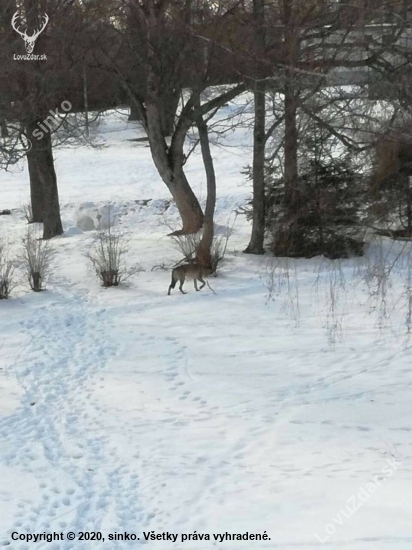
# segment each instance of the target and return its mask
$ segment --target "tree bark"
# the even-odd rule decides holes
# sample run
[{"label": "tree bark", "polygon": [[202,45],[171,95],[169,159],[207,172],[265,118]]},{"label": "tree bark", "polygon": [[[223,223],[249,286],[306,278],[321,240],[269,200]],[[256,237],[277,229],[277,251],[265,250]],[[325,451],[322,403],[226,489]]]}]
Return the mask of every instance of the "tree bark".
[{"label": "tree bark", "polygon": [[[174,126],[170,147],[166,142],[162,118],[161,100],[159,95],[161,87],[154,73],[149,71],[147,78],[147,90],[144,100],[136,94],[126,80],[122,80],[122,85],[143,122],[144,128],[148,137],[152,158],[160,176],[168,188],[176,204],[182,219],[183,228],[174,234],[189,234],[198,232],[202,226],[204,217],[198,201],[189,184],[184,171],[185,158],[184,151],[184,144],[187,133],[194,122],[193,100],[189,99],[183,107]],[[245,84],[240,84],[201,106],[202,116],[232,100],[244,92],[246,88]]]},{"label": "tree bark", "polygon": [[183,169],[179,165],[173,170],[172,181],[168,186],[182,219],[183,225],[182,229],[175,232],[175,234],[190,234],[197,233],[202,227],[204,216],[197,198],[193,192],[190,186]]},{"label": "tree bark", "polygon": [[287,59],[285,74],[285,133],[284,162],[286,193],[286,203],[292,206],[294,202],[296,193],[298,176],[298,142],[297,119],[297,93],[295,83],[295,70],[297,58],[298,39],[297,37],[293,19],[293,0],[284,0],[284,13],[285,43]]},{"label": "tree bark", "polygon": [[38,129],[37,122],[32,122],[27,125],[26,131],[28,137],[32,143],[32,149],[27,154],[28,169],[29,173],[30,187],[31,209],[32,217],[31,222],[36,223],[42,223],[43,221],[44,202],[42,184],[40,180],[37,165],[37,144],[33,134],[34,130]]},{"label": "tree bark", "polygon": [[255,117],[254,126],[253,168],[253,199],[252,204],[253,212],[251,238],[248,247],[243,252],[253,254],[264,254],[265,216],[265,176],[264,172],[265,156],[265,82],[257,82],[255,87],[254,98]]},{"label": "tree bark", "polygon": [[60,214],[57,180],[54,165],[51,137],[48,132],[40,140],[32,139],[32,148],[30,153],[33,164],[33,170],[36,170],[38,180],[34,180],[40,183],[42,206],[43,234],[43,239],[49,239],[54,237],[63,233],[63,229]]},{"label": "tree bark", "polygon": [[48,133],[43,139],[45,140],[44,149],[42,155],[44,158],[44,162],[38,162],[38,170],[40,179],[42,183],[44,200],[43,225],[43,238],[47,240],[63,233],[63,229],[60,214],[59,200],[56,175],[54,167],[54,162],[51,143],[51,137]]},{"label": "tree bark", "polygon": [[166,144],[163,128],[160,104],[154,92],[147,100],[146,105],[147,132],[153,160],[160,175],[175,201],[182,219],[183,226],[180,234],[197,233],[203,224],[203,213],[198,201],[188,182],[183,169],[184,161],[183,147],[186,134],[192,122],[185,119],[186,124],[181,124],[174,134],[170,148]]},{"label": "tree bark", "polygon": [[84,103],[85,119],[85,133],[87,138],[89,138],[90,133],[89,128],[89,111],[88,88],[88,83],[87,70],[85,64],[83,67],[83,99]]},{"label": "tree bark", "polygon": [[206,124],[200,111],[200,93],[194,93],[194,103],[196,124],[198,129],[202,156],[206,175],[207,187],[207,197],[206,204],[203,227],[203,235],[196,252],[196,256],[199,263],[205,267],[214,268],[211,253],[211,248],[213,243],[214,231],[214,216],[216,201],[216,179],[212,155],[211,155],[207,124]]},{"label": "tree bark", "polygon": [[[254,100],[254,134],[253,157],[253,199],[252,203],[253,213],[251,238],[249,244],[244,252],[252,254],[264,254],[265,216],[265,175],[264,171],[265,157],[265,145],[266,141],[265,130],[266,113],[265,104],[265,81],[255,81]],[[263,57],[265,53],[265,38],[264,25],[265,21],[264,12],[264,0],[254,0],[254,15],[257,29],[258,45],[258,50]]]},{"label": "tree bark", "polygon": [[[54,165],[51,137],[50,133],[45,133],[38,139],[33,134],[34,129],[40,130],[36,124],[48,115],[41,117],[48,111],[47,100],[39,96],[32,108],[32,112],[36,112],[37,116],[27,122],[27,132],[32,144],[28,157],[33,213],[37,220],[43,220],[43,239],[49,239],[63,233],[63,229],[61,221],[56,175]],[[24,0],[25,14],[30,29],[35,29],[38,21],[40,6],[36,0]],[[40,69],[32,74],[28,82],[33,90],[41,90],[44,85]]]},{"label": "tree bark", "polygon": [[135,104],[135,103],[132,102],[130,107],[130,111],[128,119],[129,122],[140,121],[141,121],[141,116],[140,118],[139,112]]},{"label": "tree bark", "polygon": [[44,207],[43,202],[43,194],[42,185],[39,176],[36,162],[36,158],[34,154],[30,151],[27,155],[28,168],[29,172],[30,185],[31,207],[31,218],[30,223],[43,223],[43,211]]},{"label": "tree bark", "polygon": [[[179,101],[180,94],[180,90],[176,89],[167,94],[163,94],[162,100],[159,105],[164,136],[171,136],[173,133],[176,113]],[[128,120],[129,122],[134,121],[138,121],[143,122],[136,104],[132,101]]]},{"label": "tree bark", "polygon": [[181,90],[177,88],[173,90],[169,90],[169,92],[163,96],[163,99],[161,103],[161,116],[163,132],[165,136],[170,136],[173,134],[175,122],[175,118],[180,96]]},{"label": "tree bark", "polygon": [[285,94],[285,134],[284,165],[285,175],[286,195],[288,198],[288,202],[293,203],[297,185],[298,173],[298,137],[296,115],[297,117],[297,103],[293,87],[293,85],[286,87]]},{"label": "tree bark", "polygon": [[1,133],[1,138],[7,138],[9,137],[9,133],[5,119],[1,119],[0,121]]}]

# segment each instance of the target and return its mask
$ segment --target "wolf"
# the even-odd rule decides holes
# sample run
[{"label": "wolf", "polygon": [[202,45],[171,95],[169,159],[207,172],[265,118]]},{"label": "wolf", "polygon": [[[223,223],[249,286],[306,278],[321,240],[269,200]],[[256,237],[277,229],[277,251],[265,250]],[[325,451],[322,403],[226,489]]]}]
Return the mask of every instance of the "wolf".
[{"label": "wolf", "polygon": [[[206,284],[205,279],[204,281],[203,276],[213,275],[216,276],[216,271],[210,268],[206,268],[196,263],[190,264],[184,264],[173,269],[171,279],[171,283],[168,290],[168,295],[170,295],[172,289],[174,289],[177,282],[180,281],[179,289],[181,293],[186,294],[183,290],[183,285],[186,278],[192,278],[194,281],[194,286],[197,291],[201,290]],[[200,288],[197,287],[197,281],[203,284],[201,284]]]}]

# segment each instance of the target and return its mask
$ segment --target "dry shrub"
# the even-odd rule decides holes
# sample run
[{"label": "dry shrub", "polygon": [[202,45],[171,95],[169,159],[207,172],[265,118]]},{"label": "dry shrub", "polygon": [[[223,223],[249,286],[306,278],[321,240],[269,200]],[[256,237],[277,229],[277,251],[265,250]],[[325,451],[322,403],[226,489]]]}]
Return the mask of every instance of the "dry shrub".
[{"label": "dry shrub", "polygon": [[173,235],[171,236],[174,247],[182,254],[183,258],[179,263],[194,263],[196,260],[196,251],[200,243],[201,239],[201,233],[194,233],[196,234],[182,235]]},{"label": "dry shrub", "polygon": [[33,222],[33,217],[31,204],[25,204],[27,205],[23,205],[23,211],[24,217],[26,220],[28,224],[34,223]]},{"label": "dry shrub", "polygon": [[227,227],[226,231],[220,234],[215,234],[210,249],[206,254],[202,254],[200,245],[202,237],[202,232],[186,235],[172,236],[173,243],[176,249],[182,254],[183,258],[178,264],[183,263],[197,263],[203,266],[211,269],[215,273],[223,260],[227,250],[228,242],[233,231],[234,222],[231,227]]},{"label": "dry shrub", "polygon": [[29,229],[23,241],[23,247],[22,264],[31,289],[35,292],[39,292],[45,290],[46,286],[46,281],[50,265],[52,254],[52,250],[49,241],[42,240],[39,236],[40,235],[34,236],[33,231]]},{"label": "dry shrub", "polygon": [[[128,252],[128,242],[125,236],[121,234],[113,232],[112,223],[110,220],[107,228],[103,229],[98,232],[96,242],[90,251],[86,254],[103,286],[107,288],[119,285],[132,275],[142,270],[138,265],[128,269],[126,265],[125,258]],[[111,219],[109,214],[109,220]]]},{"label": "dry shrub", "polygon": [[10,249],[8,244],[0,239],[0,300],[4,299],[8,299],[10,293],[14,287],[15,264],[10,258]]},{"label": "dry shrub", "polygon": [[126,271],[124,266],[123,257],[127,253],[127,249],[120,235],[113,235],[110,228],[107,230],[100,231],[98,235],[97,242],[91,251],[87,255],[93,266],[97,275],[100,279],[104,287],[118,286],[123,279]]},{"label": "dry shrub", "polygon": [[281,297],[282,301],[281,309],[288,313],[289,317],[294,321],[296,328],[300,322],[300,295],[299,291],[300,287],[298,264],[295,259],[285,257],[283,258],[273,258],[269,260],[266,269],[266,284],[268,291],[267,297],[267,302],[271,301],[275,301],[276,298]]}]

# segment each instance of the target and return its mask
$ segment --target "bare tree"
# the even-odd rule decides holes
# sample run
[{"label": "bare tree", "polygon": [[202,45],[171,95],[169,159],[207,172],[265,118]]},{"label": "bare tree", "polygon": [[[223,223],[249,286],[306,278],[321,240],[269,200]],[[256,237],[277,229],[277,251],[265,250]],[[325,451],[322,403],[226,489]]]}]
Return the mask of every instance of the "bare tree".
[{"label": "bare tree", "polygon": [[210,147],[207,124],[204,119],[201,110],[200,93],[193,92],[196,125],[198,130],[202,156],[206,175],[207,189],[207,197],[206,204],[203,227],[203,235],[198,247],[196,256],[198,261],[202,266],[211,267],[212,262],[211,257],[211,247],[213,242],[214,232],[214,216],[216,200],[216,177]]},{"label": "bare tree", "polygon": [[[30,0],[19,1],[6,0],[1,23],[3,32],[0,39],[0,74],[0,119],[4,117],[9,134],[5,148],[9,152],[17,131],[32,143],[27,158],[30,178],[32,217],[33,221],[43,222],[43,237],[47,239],[62,233],[56,173],[54,163],[53,147],[58,143],[55,139],[55,131],[65,118],[55,114],[65,101],[75,111],[86,111],[90,108],[106,108],[114,91],[115,85],[102,77],[102,72],[91,69],[91,77],[87,82],[87,99],[85,103],[85,91],[84,72],[88,70],[91,64],[88,54],[93,51],[93,45],[103,26],[93,6],[78,2],[73,3]],[[45,55],[48,59],[25,61],[14,59],[14,55],[25,53],[25,43],[11,25],[13,13],[16,27],[25,36],[30,36],[37,30],[37,41],[31,43],[34,55],[38,54]],[[39,28],[44,30],[39,35]]]},{"label": "bare tree", "polygon": [[[173,196],[182,219],[183,226],[181,232],[186,234],[196,232],[203,226],[203,212],[186,176],[184,168],[186,160],[184,148],[187,133],[196,122],[195,96],[186,89],[196,90],[197,95],[213,83],[210,74],[210,68],[214,59],[222,54],[213,47],[214,21],[223,18],[227,10],[223,1],[217,10],[201,11],[196,1],[188,1],[183,4],[176,2],[156,2],[152,0],[146,0],[141,2],[127,2],[123,14],[122,36],[138,74],[143,75],[143,83],[131,77],[129,69],[123,65],[108,50],[104,55],[107,66],[116,72],[148,136],[152,157],[159,174]],[[200,106],[198,115],[203,116],[214,111],[243,92],[246,87],[242,83],[224,87],[217,91],[214,97]],[[171,107],[167,110],[169,115],[173,112],[173,125],[165,124],[165,106],[166,96]],[[187,90],[180,97],[180,110],[176,112],[178,91]],[[205,81],[205,68],[208,77]]]},{"label": "bare tree", "polygon": [[[248,246],[244,252],[254,254],[264,254],[265,221],[265,155],[266,133],[265,125],[266,119],[266,107],[265,103],[266,95],[265,79],[257,79],[254,83],[254,129],[252,178],[253,182],[253,202],[252,229],[251,238]],[[257,54],[263,59],[265,56],[266,45],[265,18],[265,4],[264,0],[254,0],[253,6],[254,11],[255,34],[257,42]]]}]

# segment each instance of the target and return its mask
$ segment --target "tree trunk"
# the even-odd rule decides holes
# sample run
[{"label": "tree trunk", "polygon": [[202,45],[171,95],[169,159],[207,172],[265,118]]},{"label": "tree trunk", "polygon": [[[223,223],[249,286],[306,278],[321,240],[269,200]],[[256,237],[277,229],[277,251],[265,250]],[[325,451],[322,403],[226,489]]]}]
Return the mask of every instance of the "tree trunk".
[{"label": "tree trunk", "polygon": [[129,122],[140,121],[141,121],[141,116],[140,118],[139,113],[135,103],[132,102],[130,108],[130,113],[128,119]]},{"label": "tree trunk", "polygon": [[412,235],[412,203],[411,180],[411,176],[410,178],[407,174],[400,176],[405,178],[406,197],[407,203],[406,211],[407,223],[407,233],[408,237]]},{"label": "tree trunk", "polygon": [[[251,238],[248,247],[243,252],[253,254],[264,254],[265,216],[265,176],[264,172],[265,154],[265,122],[266,118],[265,101],[265,81],[256,81],[254,93],[254,109],[255,113],[254,122],[253,168],[253,198],[252,205],[253,209],[252,228]],[[265,54],[265,34],[264,0],[254,0],[254,14],[257,31],[259,55],[263,58]]]},{"label": "tree trunk", "polygon": [[298,176],[298,135],[296,118],[297,116],[297,93],[295,83],[295,68],[297,60],[297,49],[298,45],[296,31],[293,18],[293,9],[292,0],[284,0],[284,16],[285,38],[285,44],[287,59],[285,74],[285,135],[284,158],[286,197],[287,204],[292,206],[294,202],[296,193]]},{"label": "tree trunk", "polygon": [[253,254],[264,254],[265,216],[265,176],[264,172],[265,154],[265,82],[257,82],[255,86],[254,99],[255,114],[254,127],[253,167],[253,198],[252,205],[253,209],[252,228],[251,238],[248,247],[243,252]]},{"label": "tree trunk", "polygon": [[190,234],[197,233],[202,227],[204,216],[197,198],[191,188],[182,167],[178,165],[173,171],[171,181],[166,183],[179,211],[182,221],[183,226],[181,230],[175,232],[175,234]]},{"label": "tree trunk", "polygon": [[29,173],[31,206],[31,213],[32,215],[31,222],[38,223],[42,223],[43,221],[44,202],[43,197],[43,191],[41,182],[39,176],[36,159],[37,155],[36,153],[38,145],[33,135],[34,130],[38,129],[37,121],[28,124],[26,129],[27,135],[32,143],[32,149],[27,154],[28,169]]},{"label": "tree trunk", "polygon": [[30,223],[43,223],[43,196],[42,185],[39,178],[35,155],[30,151],[27,155],[28,168],[29,172],[30,184],[31,208],[31,218]]},{"label": "tree trunk", "polygon": [[90,134],[89,127],[89,111],[88,88],[88,83],[87,70],[85,64],[83,67],[83,99],[84,103],[85,119],[85,134],[88,139]]},{"label": "tree trunk", "polygon": [[184,155],[183,150],[185,137],[190,124],[181,126],[183,127],[176,132],[172,141],[173,143],[169,148],[166,143],[163,130],[161,110],[159,107],[160,103],[154,94],[147,99],[146,108],[147,127],[146,128],[153,160],[162,179],[167,186],[175,201],[182,219],[183,229],[176,234],[188,234],[198,232],[203,223],[203,213],[198,201],[188,182],[183,169],[184,161]]},{"label": "tree trunk", "polygon": [[[130,85],[126,78],[122,79],[122,85],[139,115],[149,140],[151,154],[158,173],[167,186],[175,201],[182,219],[183,228],[174,234],[189,234],[198,232],[202,226],[204,216],[198,201],[187,180],[184,170],[186,159],[184,153],[185,139],[190,128],[194,123],[193,103],[191,98],[183,105],[179,115],[175,116],[180,93],[174,86],[174,107],[168,111],[170,116],[173,112],[173,130],[170,146],[166,143],[166,135],[164,125],[164,118],[163,97],[166,79],[155,71],[159,68],[158,62],[152,48],[148,48],[148,55],[145,67],[147,69],[144,96],[137,94]],[[202,114],[213,111],[243,93],[246,88],[245,84],[240,84],[210,100],[202,108]],[[151,28],[152,21],[148,27],[147,43],[156,43],[155,28]]]},{"label": "tree trunk", "polygon": [[180,96],[181,91],[178,87],[174,90],[169,90],[167,94],[164,95],[161,104],[161,116],[163,132],[165,136],[170,136],[173,134],[175,122],[175,118]]},{"label": "tree trunk", "polygon": [[284,158],[285,179],[287,202],[292,204],[294,201],[294,197],[296,192],[298,176],[298,137],[296,117],[297,115],[297,103],[293,86],[293,84],[287,86],[285,92],[285,135]]},{"label": "tree trunk", "polygon": [[43,238],[47,240],[63,233],[63,229],[60,216],[60,211],[56,175],[54,167],[51,138],[49,133],[43,136],[41,140],[32,139],[33,146],[30,152],[33,162],[33,169],[36,168],[38,180],[41,186],[43,229]]},{"label": "tree trunk", "polygon": [[44,144],[44,149],[42,153],[44,158],[44,162],[37,163],[39,176],[42,183],[44,200],[43,225],[43,238],[47,240],[63,233],[63,229],[60,214],[60,210],[57,183],[57,179],[54,167],[54,163],[50,133],[43,138]]},{"label": "tree trunk", "polygon": [[1,131],[1,138],[7,138],[9,137],[9,133],[5,119],[1,119],[0,123]]},{"label": "tree trunk", "polygon": [[[171,90],[164,94],[162,94],[162,98],[159,102],[159,106],[162,128],[164,136],[172,136],[174,129],[176,112],[178,107],[181,90],[178,88]],[[143,121],[136,103],[132,101],[131,104],[128,120],[130,122],[136,121],[143,122]]]},{"label": "tree trunk", "polygon": [[216,179],[212,155],[211,155],[207,124],[204,120],[200,112],[200,94],[194,93],[194,102],[196,123],[199,133],[202,157],[206,174],[207,188],[207,197],[203,228],[203,235],[196,252],[196,256],[199,263],[205,267],[216,268],[217,266],[213,264],[213,260],[211,254],[211,248],[213,243],[214,231],[214,216],[216,200]]}]

